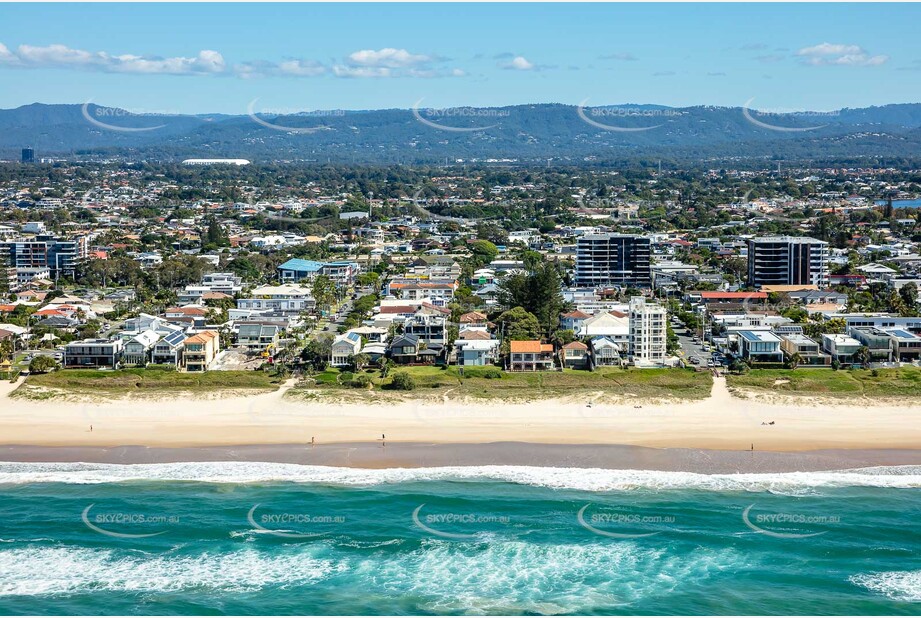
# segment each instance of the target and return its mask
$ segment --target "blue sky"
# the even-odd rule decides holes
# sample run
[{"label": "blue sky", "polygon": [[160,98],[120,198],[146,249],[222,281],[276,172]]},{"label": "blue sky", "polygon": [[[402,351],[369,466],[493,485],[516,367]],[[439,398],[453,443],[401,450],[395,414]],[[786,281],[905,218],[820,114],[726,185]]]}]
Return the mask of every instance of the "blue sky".
[{"label": "blue sky", "polygon": [[7,108],[35,102],[58,103],[92,102],[139,112],[244,113],[255,98],[254,111],[408,108],[423,98],[422,107],[487,106],[543,102],[579,104],[653,103],[676,106],[707,104],[739,107],[754,97],[752,107],[775,111],[824,110],[899,102],[921,102],[921,6],[914,4],[362,4],[169,4],[0,4],[0,107]]}]

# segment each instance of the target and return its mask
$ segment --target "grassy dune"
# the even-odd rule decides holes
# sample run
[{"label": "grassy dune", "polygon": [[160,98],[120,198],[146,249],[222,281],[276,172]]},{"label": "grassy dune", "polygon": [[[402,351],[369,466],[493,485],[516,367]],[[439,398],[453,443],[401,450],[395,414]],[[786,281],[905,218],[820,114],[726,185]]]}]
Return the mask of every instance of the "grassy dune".
[{"label": "grassy dune", "polygon": [[799,368],[795,370],[776,370],[772,369],[754,370],[744,375],[727,375],[727,385],[732,390],[762,391],[783,394],[817,396],[850,397],[861,396],[890,399],[901,398],[918,398],[921,402],[921,368],[913,367],[903,367],[895,369],[862,370],[843,370],[835,371],[825,368]]}]

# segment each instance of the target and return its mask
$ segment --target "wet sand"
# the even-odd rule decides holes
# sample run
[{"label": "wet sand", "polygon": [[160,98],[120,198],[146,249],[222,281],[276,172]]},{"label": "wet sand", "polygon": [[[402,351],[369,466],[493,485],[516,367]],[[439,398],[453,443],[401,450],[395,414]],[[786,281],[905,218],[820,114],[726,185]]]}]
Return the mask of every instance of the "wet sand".
[{"label": "wet sand", "polygon": [[507,442],[468,444],[387,443],[385,447],[378,443],[361,443],[252,445],[228,447],[154,448],[139,446],[105,447],[0,446],[0,461],[29,462],[74,462],[130,464],[219,461],[252,461],[362,468],[400,468],[499,465],[646,470],[695,472],[704,474],[755,473],[837,470],[880,466],[921,465],[921,450],[823,450],[799,452],[733,451],[694,449],[663,449],[618,445],[562,445]]}]

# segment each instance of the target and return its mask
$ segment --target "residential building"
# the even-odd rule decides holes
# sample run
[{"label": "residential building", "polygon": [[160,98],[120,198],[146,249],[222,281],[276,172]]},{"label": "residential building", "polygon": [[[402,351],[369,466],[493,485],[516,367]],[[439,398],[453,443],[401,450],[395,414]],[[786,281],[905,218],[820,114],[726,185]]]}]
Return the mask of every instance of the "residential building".
[{"label": "residential building", "polygon": [[488,338],[486,339],[458,339],[455,343],[457,362],[458,366],[485,366],[494,364],[497,359],[500,346],[500,341]]},{"label": "residential building", "polygon": [[845,364],[854,362],[854,356],[861,346],[860,342],[852,337],[842,334],[822,334],[822,346],[824,351],[831,355],[833,360]]},{"label": "residential building", "polygon": [[244,322],[237,325],[237,345],[253,352],[271,351],[277,348],[279,338],[281,329],[278,325],[270,324],[264,324],[256,322]]},{"label": "residential building", "polygon": [[579,341],[574,341],[567,344],[562,347],[562,363],[565,368],[580,369],[584,369],[589,367],[589,349],[587,345]]},{"label": "residential building", "polygon": [[186,336],[182,330],[175,330],[164,335],[153,347],[151,354],[151,363],[162,365],[171,365],[177,367],[181,366],[183,349]]},{"label": "residential building", "polygon": [[739,350],[742,357],[751,361],[761,363],[783,362],[783,354],[781,348],[781,338],[770,331],[764,330],[742,330],[738,332]]},{"label": "residential building", "polygon": [[109,340],[105,339],[88,339],[80,341],[75,341],[68,344],[64,347],[63,368],[104,368],[115,369],[120,366],[124,342],[120,339]]},{"label": "residential building", "polygon": [[447,343],[447,318],[443,315],[429,315],[418,313],[404,322],[404,333],[410,335],[416,336],[422,342],[428,345],[436,344],[443,345]]},{"label": "residential building", "polygon": [[193,372],[206,371],[210,366],[220,351],[220,338],[218,333],[214,331],[204,331],[184,339],[183,347],[183,366],[186,371]]},{"label": "residential building", "polygon": [[795,354],[799,355],[801,365],[820,366],[825,366],[830,364],[832,358],[827,354],[822,352],[820,344],[800,333],[790,333],[781,335],[781,350],[786,358],[790,358]]},{"label": "residential building", "polygon": [[887,362],[892,361],[894,357],[893,348],[893,342],[889,332],[883,330],[872,326],[865,326],[861,327],[852,327],[847,329],[847,334],[851,337],[859,342],[864,347],[866,347],[871,361],[876,362]]},{"label": "residential building", "polygon": [[595,366],[619,366],[623,364],[623,352],[625,348],[608,337],[601,337],[595,337],[590,340],[590,344],[592,355],[592,361]]},{"label": "residential building", "polygon": [[552,344],[544,344],[537,340],[527,340],[523,341],[510,341],[510,354],[509,371],[532,371],[549,370],[554,368],[554,360],[553,356],[554,348]]},{"label": "residential building", "polygon": [[146,366],[150,361],[151,350],[160,338],[159,334],[152,330],[145,330],[131,337],[125,341],[123,349],[122,360],[122,365]]},{"label": "residential building", "polygon": [[651,287],[651,243],[648,237],[620,234],[588,234],[577,239],[575,275],[575,286],[582,287],[618,286],[631,287]]},{"label": "residential building", "polygon": [[0,243],[0,249],[8,254],[8,265],[16,269],[43,268],[49,269],[52,278],[56,279],[62,276],[67,277],[73,277],[80,262],[88,256],[87,238],[82,236],[71,239],[62,239],[49,235],[41,234],[29,239],[7,241]]},{"label": "residential building", "polygon": [[359,353],[362,346],[361,337],[358,333],[350,332],[337,336],[332,345],[331,354],[331,365],[335,367],[343,367],[350,364],[350,357]]},{"label": "residential building", "polygon": [[634,297],[630,299],[629,312],[629,356],[635,365],[664,365],[666,350],[666,308],[656,303],[648,302],[642,297]]},{"label": "residential building", "polygon": [[748,285],[757,288],[763,285],[782,285],[813,284],[820,288],[827,288],[829,283],[827,266],[828,254],[828,243],[808,237],[775,236],[748,239]]}]

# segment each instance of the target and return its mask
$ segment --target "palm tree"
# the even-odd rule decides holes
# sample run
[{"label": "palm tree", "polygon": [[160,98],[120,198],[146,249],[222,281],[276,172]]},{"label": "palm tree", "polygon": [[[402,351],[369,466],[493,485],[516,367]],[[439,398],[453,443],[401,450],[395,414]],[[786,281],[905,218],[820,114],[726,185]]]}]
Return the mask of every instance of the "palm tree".
[{"label": "palm tree", "polygon": [[860,346],[854,355],[854,360],[860,364],[865,367],[870,364],[871,358],[869,348],[866,346]]},{"label": "palm tree", "polygon": [[795,352],[789,356],[788,362],[790,369],[795,370],[802,362],[802,357],[799,352]]}]

